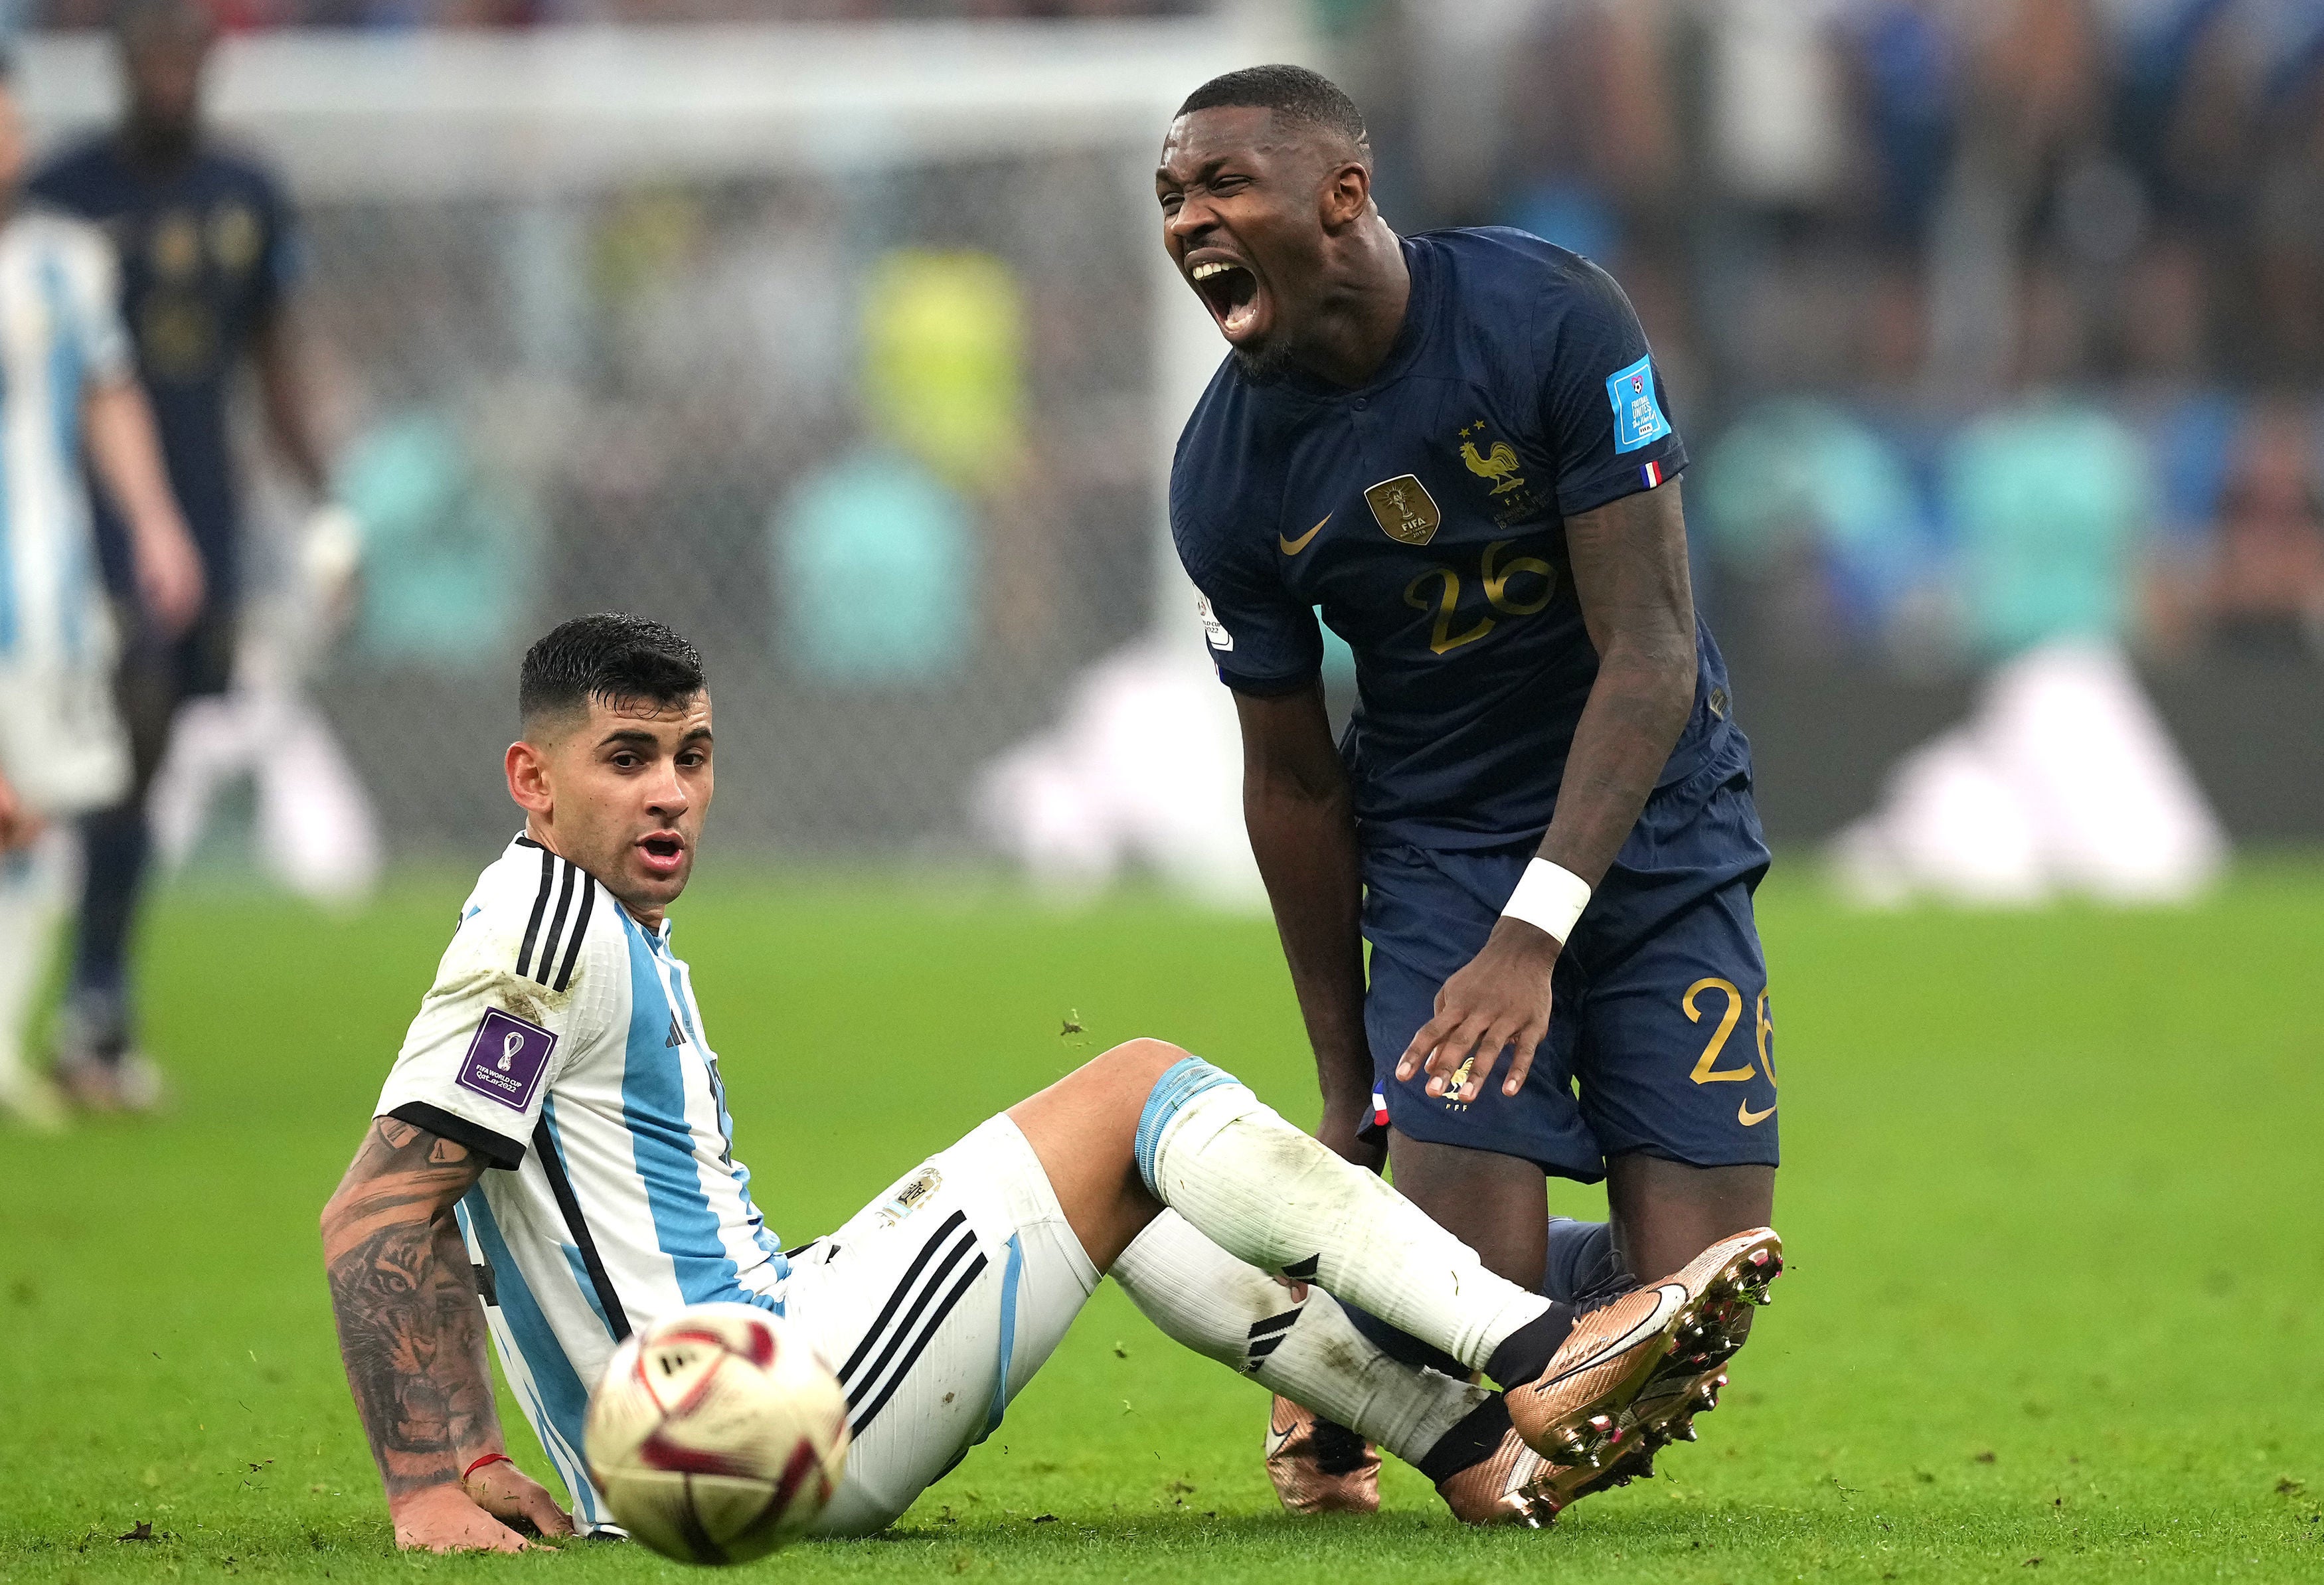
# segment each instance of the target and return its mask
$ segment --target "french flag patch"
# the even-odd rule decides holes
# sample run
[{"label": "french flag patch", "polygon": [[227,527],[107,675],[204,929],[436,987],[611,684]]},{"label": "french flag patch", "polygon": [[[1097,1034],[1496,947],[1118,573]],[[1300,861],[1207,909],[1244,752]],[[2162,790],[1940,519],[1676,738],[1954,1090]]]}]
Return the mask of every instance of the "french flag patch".
[{"label": "french flag patch", "polygon": [[1374,1115],[1373,1119],[1375,1126],[1382,1128],[1388,1127],[1389,1123],[1389,1117],[1383,1092],[1375,1090],[1371,1097]]},{"label": "french flag patch", "polygon": [[1641,466],[1641,474],[1645,488],[1650,490],[1657,487],[1664,480],[1664,474],[1657,462],[1649,461]]}]

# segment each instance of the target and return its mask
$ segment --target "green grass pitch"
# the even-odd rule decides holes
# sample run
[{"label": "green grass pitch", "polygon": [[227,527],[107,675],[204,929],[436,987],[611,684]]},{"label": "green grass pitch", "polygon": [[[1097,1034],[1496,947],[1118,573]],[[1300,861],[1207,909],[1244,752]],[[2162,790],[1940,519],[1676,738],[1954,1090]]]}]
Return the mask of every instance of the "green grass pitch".
[{"label": "green grass pitch", "polygon": [[[2246,871],[2218,901],[2185,913],[1850,916],[1787,876],[1765,890],[1787,1157],[1777,1208],[1793,1263],[1701,1442],[1666,1454],[1663,1477],[1581,1505],[1546,1534],[1463,1532],[1410,1471],[1391,1471],[1378,1519],[1304,1523],[1277,1512],[1258,1461],[1266,1402],[1254,1387],[1172,1347],[1108,1286],[996,1436],[881,1539],[798,1546],[753,1567],[761,1577],[807,1580],[976,1576],[1019,1580],[1607,1581],[2324,1579],[2324,869],[2285,864]],[[399,1559],[337,1366],[314,1230],[464,893],[460,877],[406,880],[378,909],[340,923],[274,901],[180,890],[159,908],[150,934],[152,1033],[181,1086],[169,1117],[40,1139],[0,1131],[0,1579],[14,1582],[266,1576],[340,1580],[659,1580],[687,1572],[630,1546],[584,1544],[521,1559]],[[1134,897],[1057,913],[1002,889],[716,875],[678,914],[764,1208],[793,1241],[828,1229],[913,1160],[1115,1038],[1160,1033],[1237,1070],[1296,1119],[1313,1116],[1312,1081],[1270,928]],[[546,1479],[548,1466],[504,1399],[513,1451]],[[1567,1191],[1559,1208],[1594,1213],[1595,1192]]]}]

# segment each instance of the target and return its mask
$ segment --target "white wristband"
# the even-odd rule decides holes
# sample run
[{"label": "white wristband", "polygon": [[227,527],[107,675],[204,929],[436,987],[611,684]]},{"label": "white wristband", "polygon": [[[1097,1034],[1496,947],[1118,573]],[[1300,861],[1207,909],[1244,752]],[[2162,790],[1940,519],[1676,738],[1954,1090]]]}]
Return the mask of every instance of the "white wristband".
[{"label": "white wristband", "polygon": [[1517,918],[1545,932],[1563,945],[1567,940],[1591,898],[1592,889],[1578,876],[1552,862],[1536,857],[1530,862],[1502,912],[1504,917]]}]

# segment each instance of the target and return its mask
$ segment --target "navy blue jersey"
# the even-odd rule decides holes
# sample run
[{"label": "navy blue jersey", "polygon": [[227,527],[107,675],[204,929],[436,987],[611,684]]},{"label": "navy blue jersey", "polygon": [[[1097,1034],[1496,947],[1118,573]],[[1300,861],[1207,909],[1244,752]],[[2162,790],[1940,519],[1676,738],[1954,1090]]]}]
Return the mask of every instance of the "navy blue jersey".
[{"label": "navy blue jersey", "polygon": [[[272,174],[253,159],[206,147],[177,170],[156,177],[128,162],[110,135],[69,150],[44,168],[31,185],[40,198],[103,226],[119,252],[123,316],[134,340],[138,373],[152,404],[173,489],[203,558],[213,594],[230,602],[239,583],[236,498],[226,430],[227,391],[237,361],[290,281],[293,248],[289,210]],[[98,491],[98,540],[110,582],[125,591],[129,561],[124,528]]]},{"label": "navy blue jersey", "polygon": [[[1340,389],[1299,372],[1254,383],[1228,358],[1199,402],[1179,442],[1171,484],[1171,523],[1181,561],[1203,596],[1203,621],[1222,681],[1259,696],[1298,688],[1318,677],[1323,650],[1316,613],[1353,649],[1360,690],[1357,714],[1343,747],[1364,841],[1473,848],[1537,838],[1550,820],[1568,749],[1599,666],[1571,583],[1564,520],[1673,478],[1686,463],[1642,328],[1617,283],[1584,258],[1518,231],[1492,228],[1426,233],[1403,241],[1413,284],[1405,324],[1382,368],[1361,388]],[[1723,659],[1700,624],[1696,706],[1660,780],[1667,786],[1724,754],[1740,764],[1748,750],[1730,724]]]}]

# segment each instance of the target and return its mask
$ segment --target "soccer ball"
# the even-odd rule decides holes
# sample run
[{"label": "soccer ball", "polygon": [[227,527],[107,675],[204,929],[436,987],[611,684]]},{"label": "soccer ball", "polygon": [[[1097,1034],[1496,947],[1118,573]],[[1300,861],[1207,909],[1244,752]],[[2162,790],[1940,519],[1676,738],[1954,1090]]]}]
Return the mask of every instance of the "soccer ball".
[{"label": "soccer ball", "polygon": [[847,1401],[834,1374],[779,1318],[752,1305],[729,1303],[694,1305],[657,1320],[619,1346],[590,1400],[584,1450],[591,1473],[619,1524],[655,1551],[681,1562],[723,1565],[770,1553],[804,1529],[825,1506],[841,1477],[849,1439]]}]

